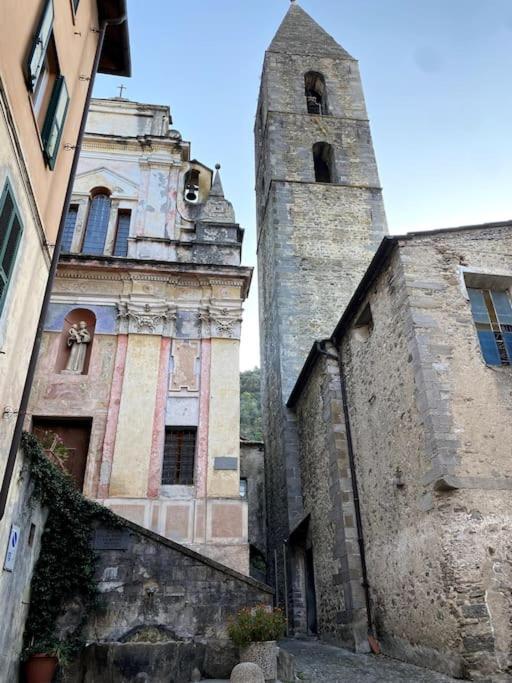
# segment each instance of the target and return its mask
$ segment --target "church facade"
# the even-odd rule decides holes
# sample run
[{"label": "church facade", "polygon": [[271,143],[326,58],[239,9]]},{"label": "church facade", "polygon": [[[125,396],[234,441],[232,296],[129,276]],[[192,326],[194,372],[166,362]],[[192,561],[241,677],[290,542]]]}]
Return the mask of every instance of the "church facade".
[{"label": "church facade", "polygon": [[279,601],[287,607],[292,633],[313,636],[362,651],[380,646],[385,653],[462,678],[500,682],[510,680],[512,643],[510,457],[510,405],[512,350],[512,224],[508,222],[387,237],[383,204],[356,62],[294,2],[265,56],[255,133],[256,153],[260,311],[269,539],[268,564]]},{"label": "church facade", "polygon": [[69,449],[64,464],[84,494],[134,522],[248,574],[247,502],[240,494],[239,395],[239,345],[242,305],[250,285],[251,269],[240,265],[243,232],[236,222],[232,205],[225,199],[219,173],[190,158],[190,145],[172,128],[169,107],[141,104],[119,98],[92,101],[57,273],[29,410],[32,428],[50,449],[56,437]]}]

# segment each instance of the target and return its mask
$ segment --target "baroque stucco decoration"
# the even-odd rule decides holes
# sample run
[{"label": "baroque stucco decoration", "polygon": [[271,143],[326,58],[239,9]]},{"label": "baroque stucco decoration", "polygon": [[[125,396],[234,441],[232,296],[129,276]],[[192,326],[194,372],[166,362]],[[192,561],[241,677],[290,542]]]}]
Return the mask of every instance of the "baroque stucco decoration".
[{"label": "baroque stucco decoration", "polygon": [[130,299],[117,303],[119,326],[119,333],[132,334],[145,334],[158,335],[166,337],[171,337],[174,333],[174,325],[176,318],[176,307],[164,301],[158,301],[145,299],[141,300]]}]

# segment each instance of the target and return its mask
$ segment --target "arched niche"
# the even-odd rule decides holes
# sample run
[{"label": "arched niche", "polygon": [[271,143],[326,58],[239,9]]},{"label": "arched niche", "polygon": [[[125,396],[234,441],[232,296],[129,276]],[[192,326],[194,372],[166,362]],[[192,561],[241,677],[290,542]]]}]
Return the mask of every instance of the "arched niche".
[{"label": "arched niche", "polygon": [[320,73],[315,71],[309,71],[304,75],[305,83],[305,94],[308,113],[320,115],[328,115],[326,84],[324,76]]},{"label": "arched niche", "polygon": [[94,337],[96,321],[96,317],[93,311],[83,308],[76,308],[68,312],[64,320],[64,324],[61,332],[55,367],[55,373],[68,373],[66,370],[71,351],[68,341],[70,337],[70,330],[75,326],[80,327],[80,323],[85,323],[87,331],[90,337],[90,341],[86,345],[85,357],[82,372],[80,373],[69,373],[70,374],[79,374],[83,375],[88,374],[88,372]]},{"label": "arched niche", "polygon": [[315,181],[322,183],[332,183],[336,182],[335,173],[335,164],[333,147],[328,142],[318,142],[313,145],[313,156],[315,176]]}]

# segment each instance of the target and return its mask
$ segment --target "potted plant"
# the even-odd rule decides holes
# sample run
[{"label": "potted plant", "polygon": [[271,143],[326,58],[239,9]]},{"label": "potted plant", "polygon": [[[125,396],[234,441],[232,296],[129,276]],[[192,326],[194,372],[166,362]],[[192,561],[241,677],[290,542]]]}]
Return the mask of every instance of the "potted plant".
[{"label": "potted plant", "polygon": [[262,670],[266,681],[275,681],[277,677],[277,650],[276,641],[284,636],[286,628],[286,621],[281,609],[272,609],[264,605],[251,608],[245,608],[239,611],[235,618],[231,620],[228,626],[228,632],[232,641],[240,650],[240,656],[241,662],[250,662],[258,664]]},{"label": "potted plant", "polygon": [[68,647],[64,643],[57,641],[54,642],[46,641],[35,642],[25,648],[23,654],[25,679],[26,683],[52,683],[58,664],[63,664],[68,660],[67,651]]}]

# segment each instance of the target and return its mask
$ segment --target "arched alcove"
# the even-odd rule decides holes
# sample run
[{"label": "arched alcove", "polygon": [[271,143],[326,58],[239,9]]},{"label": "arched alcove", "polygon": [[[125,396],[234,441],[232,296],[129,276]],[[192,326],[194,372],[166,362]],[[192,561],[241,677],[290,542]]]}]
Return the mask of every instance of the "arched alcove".
[{"label": "arched alcove", "polygon": [[328,115],[326,86],[324,77],[321,73],[314,71],[310,71],[305,74],[305,93],[308,113],[312,114],[323,115]]},{"label": "arched alcove", "polygon": [[85,357],[82,372],[70,373],[71,374],[88,374],[88,372],[94,338],[96,322],[96,317],[93,311],[83,308],[76,308],[68,312],[64,320],[64,324],[60,335],[60,339],[56,358],[55,371],[57,373],[69,372],[66,369],[71,351],[71,346],[67,344],[70,337],[70,330],[74,329],[80,331],[80,323],[85,323],[86,328],[90,341],[86,345]]},{"label": "arched alcove", "polygon": [[326,142],[318,142],[313,145],[313,154],[315,177],[316,182],[325,183],[331,183],[335,182],[335,172],[334,151],[331,145]]}]

